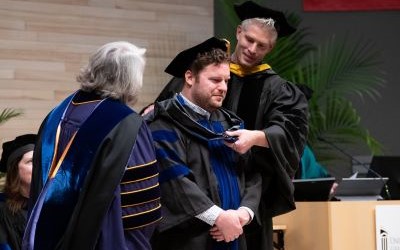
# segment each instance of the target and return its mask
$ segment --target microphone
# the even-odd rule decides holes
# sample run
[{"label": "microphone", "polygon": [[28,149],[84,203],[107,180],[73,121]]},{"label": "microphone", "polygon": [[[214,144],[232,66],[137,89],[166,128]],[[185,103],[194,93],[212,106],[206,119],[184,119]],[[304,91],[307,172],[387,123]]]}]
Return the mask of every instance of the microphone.
[{"label": "microphone", "polygon": [[388,186],[381,175],[372,169],[366,166],[365,163],[362,162],[341,148],[331,141],[319,136],[316,139],[323,142],[329,145],[335,149],[340,152],[344,155],[348,157],[354,162],[358,164],[373,174],[381,180],[384,184],[385,192],[388,199],[391,200],[391,196]]}]

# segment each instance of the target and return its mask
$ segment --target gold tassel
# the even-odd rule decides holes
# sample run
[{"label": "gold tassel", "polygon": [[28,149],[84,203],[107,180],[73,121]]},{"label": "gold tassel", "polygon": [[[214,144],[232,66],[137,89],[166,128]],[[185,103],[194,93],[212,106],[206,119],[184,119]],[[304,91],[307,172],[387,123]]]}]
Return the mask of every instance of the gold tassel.
[{"label": "gold tassel", "polygon": [[220,40],[223,40],[225,42],[227,50],[226,53],[229,55],[227,56],[231,56],[230,52],[231,48],[230,49],[231,46],[230,41],[224,38]]}]

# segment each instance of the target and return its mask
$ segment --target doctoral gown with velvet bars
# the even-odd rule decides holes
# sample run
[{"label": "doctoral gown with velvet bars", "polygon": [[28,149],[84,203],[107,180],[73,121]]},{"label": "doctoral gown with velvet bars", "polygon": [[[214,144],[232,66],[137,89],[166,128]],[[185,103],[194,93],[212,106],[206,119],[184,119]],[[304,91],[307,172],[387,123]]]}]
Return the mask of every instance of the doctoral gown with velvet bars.
[{"label": "doctoral gown with velvet bars", "polygon": [[[263,183],[265,194],[264,202],[270,216],[274,216],[291,211],[295,208],[293,197],[293,186],[291,181],[300,163],[300,159],[305,145],[308,127],[307,117],[308,111],[307,100],[298,88],[293,84],[280,77],[270,68],[250,75],[240,77],[231,72],[231,78],[228,84],[228,92],[223,104],[225,108],[232,111],[244,120],[244,125],[246,129],[264,130],[271,148],[267,149],[255,147],[256,154],[255,163],[263,173]],[[173,77],[157,97],[156,102],[164,100],[181,91],[183,84],[182,78]]]},{"label": "doctoral gown with velvet bars", "polygon": [[[47,116],[41,127],[34,154],[34,164],[31,191],[31,201],[30,216],[24,236],[23,249],[146,249],[151,249],[149,240],[161,216],[158,179],[158,168],[156,164],[154,148],[150,132],[140,116],[127,106],[115,100],[98,98],[95,94],[80,91],[67,98]],[[60,161],[59,170],[52,176],[52,158]],[[59,136],[56,135],[59,124],[63,128]]]},{"label": "doctoral gown with velvet bars", "polygon": [[288,212],[295,209],[292,180],[299,165],[306,140],[308,128],[308,103],[302,92],[293,84],[285,80],[269,69],[241,77],[231,72],[231,78],[228,84],[228,91],[223,106],[234,112],[243,119],[246,129],[264,131],[270,147],[266,148],[256,146],[252,148],[253,158],[249,164],[261,171],[263,183],[263,192],[260,204],[260,211],[262,215],[263,231],[257,232],[259,238],[246,237],[251,241],[251,249],[257,249],[272,250],[272,217]]},{"label": "doctoral gown with velvet bars", "polygon": [[[170,250],[209,249],[215,249],[215,241],[210,237],[209,232],[211,226],[197,218],[195,216],[207,210],[213,205],[222,206],[220,193],[219,180],[214,171],[212,160],[212,153],[206,143],[215,140],[221,141],[221,132],[235,126],[239,126],[243,123],[237,116],[230,112],[222,109],[212,112],[209,120],[205,120],[202,116],[183,104],[176,97],[156,104],[153,116],[148,121],[156,146],[156,153],[160,168],[160,179],[163,219],[159,226],[159,233],[154,239],[154,249]],[[261,191],[261,176],[244,167],[249,157],[249,154],[240,156],[222,144],[227,149],[234,154],[236,163],[232,166],[235,172],[239,188],[240,198],[238,206],[245,206],[257,213]],[[246,249],[244,237],[239,237],[237,249]],[[214,130],[207,128],[207,124],[222,124],[222,128]],[[219,249],[235,249],[229,246]],[[218,148],[214,152],[224,149]]]}]

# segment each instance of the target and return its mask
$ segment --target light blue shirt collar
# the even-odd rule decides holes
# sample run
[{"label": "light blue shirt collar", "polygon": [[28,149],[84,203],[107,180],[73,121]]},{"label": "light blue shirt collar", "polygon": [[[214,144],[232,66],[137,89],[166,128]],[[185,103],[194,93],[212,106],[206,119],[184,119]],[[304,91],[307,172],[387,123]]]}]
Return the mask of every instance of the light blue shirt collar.
[{"label": "light blue shirt collar", "polygon": [[209,120],[211,115],[210,112],[207,111],[195,104],[190,101],[180,93],[179,92],[179,96],[184,100],[186,105],[195,112],[203,116],[204,116]]}]

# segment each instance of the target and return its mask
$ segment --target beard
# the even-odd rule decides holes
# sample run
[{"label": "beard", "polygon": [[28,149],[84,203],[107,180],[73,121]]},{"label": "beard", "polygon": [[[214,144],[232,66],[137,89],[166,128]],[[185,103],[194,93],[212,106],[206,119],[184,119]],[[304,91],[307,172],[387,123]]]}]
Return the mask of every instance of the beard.
[{"label": "beard", "polygon": [[209,112],[212,112],[216,110],[222,106],[223,97],[220,102],[215,99],[218,97],[214,96],[211,96],[207,95],[207,96],[201,93],[196,93],[198,94],[193,95],[193,100],[196,105],[200,107]]}]

